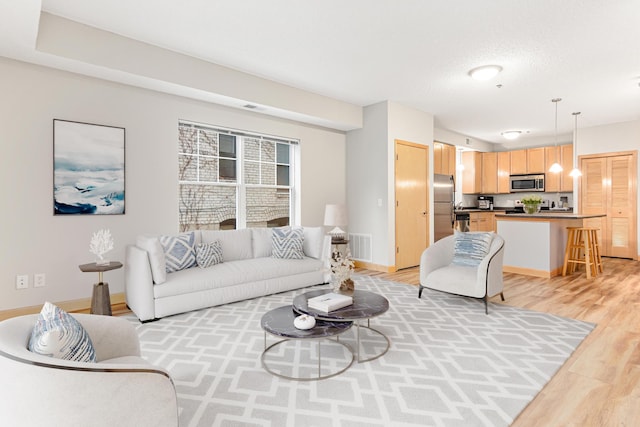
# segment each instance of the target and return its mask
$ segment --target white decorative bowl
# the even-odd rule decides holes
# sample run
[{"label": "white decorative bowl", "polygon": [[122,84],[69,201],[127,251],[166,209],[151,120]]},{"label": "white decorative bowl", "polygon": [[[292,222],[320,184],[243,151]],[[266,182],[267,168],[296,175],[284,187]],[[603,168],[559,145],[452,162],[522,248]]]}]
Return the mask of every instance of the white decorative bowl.
[{"label": "white decorative bowl", "polygon": [[302,314],[304,315],[297,316],[294,320],[294,326],[298,329],[305,330],[310,329],[314,327],[316,323],[315,318],[311,316]]}]

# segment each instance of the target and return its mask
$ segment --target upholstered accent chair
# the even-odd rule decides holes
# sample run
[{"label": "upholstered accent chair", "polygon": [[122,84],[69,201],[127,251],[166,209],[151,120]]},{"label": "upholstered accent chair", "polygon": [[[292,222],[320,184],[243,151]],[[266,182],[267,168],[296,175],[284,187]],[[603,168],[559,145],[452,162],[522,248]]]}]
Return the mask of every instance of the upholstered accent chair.
[{"label": "upholstered accent chair", "polygon": [[26,315],[5,320],[0,323],[0,424],[8,426],[137,426],[178,426],[178,412],[176,390],[168,372],[152,365],[141,357],[138,337],[134,327],[125,319],[100,315],[74,314],[75,318],[80,322],[92,340],[96,355],[97,363],[67,361],[37,354],[27,350],[30,336],[38,315]]},{"label": "upholstered accent chair", "polygon": [[[423,289],[427,288],[454,294],[476,298],[484,300],[486,314],[488,314],[488,299],[499,294],[504,302],[503,287],[503,264],[504,242],[503,237],[491,232],[491,237],[486,254],[476,260],[477,265],[467,265],[454,262],[454,257],[459,259],[461,255],[456,252],[456,240],[458,233],[439,240],[427,248],[422,254],[420,264],[420,285],[417,297],[421,298]],[[467,237],[471,234],[464,233]]]}]

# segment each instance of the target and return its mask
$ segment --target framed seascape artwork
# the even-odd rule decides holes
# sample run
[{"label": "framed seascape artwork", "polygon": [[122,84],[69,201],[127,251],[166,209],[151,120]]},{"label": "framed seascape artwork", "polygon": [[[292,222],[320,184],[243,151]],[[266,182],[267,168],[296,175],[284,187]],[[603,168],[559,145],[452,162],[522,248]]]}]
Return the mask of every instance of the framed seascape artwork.
[{"label": "framed seascape artwork", "polygon": [[53,119],[54,155],[54,215],[90,214],[97,215],[113,215],[125,213],[125,132],[124,128]]}]

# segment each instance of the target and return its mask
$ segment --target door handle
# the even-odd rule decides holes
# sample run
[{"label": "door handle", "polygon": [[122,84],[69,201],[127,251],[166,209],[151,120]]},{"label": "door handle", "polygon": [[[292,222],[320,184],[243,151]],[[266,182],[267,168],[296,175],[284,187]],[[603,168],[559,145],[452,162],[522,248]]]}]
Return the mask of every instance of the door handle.
[{"label": "door handle", "polygon": [[423,211],[422,214],[423,217],[426,217],[427,212],[425,211]]}]

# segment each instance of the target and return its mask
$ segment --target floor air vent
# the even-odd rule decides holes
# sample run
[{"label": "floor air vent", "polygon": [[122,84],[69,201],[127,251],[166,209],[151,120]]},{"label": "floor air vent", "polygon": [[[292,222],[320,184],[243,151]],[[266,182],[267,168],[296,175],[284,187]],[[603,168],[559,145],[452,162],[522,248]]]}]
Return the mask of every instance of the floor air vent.
[{"label": "floor air vent", "polygon": [[349,248],[351,255],[352,259],[367,262],[372,262],[372,238],[371,234],[355,234],[349,233]]}]

